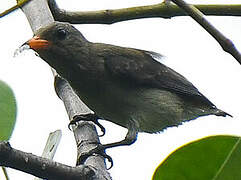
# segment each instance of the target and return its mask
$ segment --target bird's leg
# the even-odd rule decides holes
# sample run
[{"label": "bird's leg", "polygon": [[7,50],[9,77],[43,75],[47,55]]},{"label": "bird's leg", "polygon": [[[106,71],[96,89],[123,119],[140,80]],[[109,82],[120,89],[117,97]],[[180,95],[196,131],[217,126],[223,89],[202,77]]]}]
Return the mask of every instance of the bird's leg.
[{"label": "bird's leg", "polygon": [[115,147],[126,145],[130,145],[134,143],[136,141],[138,132],[137,129],[136,125],[132,120],[129,124],[128,131],[124,139],[120,141],[116,142],[103,145],[102,145],[104,149]]},{"label": "bird's leg", "polygon": [[72,125],[76,125],[77,122],[82,121],[90,121],[97,125],[101,130],[102,132],[102,134],[98,136],[104,136],[105,134],[105,130],[104,126],[101,125],[98,120],[101,119],[94,113],[95,114],[91,113],[88,113],[90,114],[79,115],[75,115],[71,121],[68,126],[70,130],[70,126]]},{"label": "bird's leg", "polygon": [[113,165],[113,161],[111,157],[105,153],[105,151],[106,149],[116,147],[125,145],[129,145],[133,144],[136,140],[137,139],[137,135],[138,133],[136,124],[133,122],[131,122],[129,126],[128,131],[124,139],[120,141],[112,143],[102,145],[100,144],[97,145],[97,147],[87,152],[81,154],[79,158],[78,159],[78,164],[83,164],[84,161],[90,156],[94,154],[98,154],[102,156],[107,159],[111,164],[110,168],[107,169],[110,169]]}]

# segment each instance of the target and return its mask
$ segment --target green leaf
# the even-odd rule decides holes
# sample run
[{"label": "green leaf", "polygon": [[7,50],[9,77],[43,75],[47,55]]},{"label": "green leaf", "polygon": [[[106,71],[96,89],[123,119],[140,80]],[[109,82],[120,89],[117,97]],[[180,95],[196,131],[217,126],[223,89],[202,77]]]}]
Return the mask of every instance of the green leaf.
[{"label": "green leaf", "polygon": [[181,147],[175,151],[164,160],[158,167],[155,172],[153,176],[153,180],[241,180],[241,137],[231,136],[226,136],[222,135],[220,136],[212,136],[201,139],[190,143]]},{"label": "green leaf", "polygon": [[0,141],[7,140],[9,140],[10,137],[14,128],[15,123],[16,119],[16,110],[17,112],[15,97],[13,92],[9,86],[5,83],[2,81],[0,81]]}]

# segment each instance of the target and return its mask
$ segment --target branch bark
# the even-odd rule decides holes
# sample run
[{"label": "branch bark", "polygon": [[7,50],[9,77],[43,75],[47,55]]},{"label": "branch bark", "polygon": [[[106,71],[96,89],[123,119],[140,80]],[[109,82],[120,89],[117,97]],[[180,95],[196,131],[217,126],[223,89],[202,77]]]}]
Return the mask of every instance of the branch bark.
[{"label": "branch bark", "polygon": [[[187,16],[188,14],[176,5],[163,3],[152,5],[135,7],[111,10],[110,9],[106,10],[92,11],[80,12],[82,11],[74,12],[69,12],[59,8],[54,0],[48,0],[49,6],[54,17],[56,21],[68,22],[74,24],[111,24],[123,21],[144,18],[151,18],[155,17],[164,18],[169,18],[179,16]],[[241,5],[234,4],[232,5],[222,5],[215,4],[211,5],[193,5],[198,9],[206,15],[225,16],[241,16]]]}]

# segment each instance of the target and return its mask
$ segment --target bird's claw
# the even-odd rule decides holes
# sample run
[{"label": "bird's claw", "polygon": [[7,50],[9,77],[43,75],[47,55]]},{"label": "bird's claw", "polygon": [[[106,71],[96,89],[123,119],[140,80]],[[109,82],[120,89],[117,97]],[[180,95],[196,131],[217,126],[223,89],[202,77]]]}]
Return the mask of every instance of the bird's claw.
[{"label": "bird's claw", "polygon": [[75,115],[71,121],[68,126],[69,129],[71,130],[70,126],[72,125],[76,125],[77,123],[78,122],[82,120],[85,121],[90,121],[97,125],[100,129],[101,129],[102,133],[103,134],[99,135],[101,137],[105,135],[105,130],[104,126],[101,125],[98,120],[99,118],[96,114],[90,113],[89,114],[79,115]]},{"label": "bird's claw", "polygon": [[105,153],[105,147],[103,145],[99,144],[98,145],[98,146],[87,152],[83,153],[82,153],[78,159],[77,165],[83,164],[88,157],[92,155],[96,155],[96,154],[101,156],[107,159],[110,163],[111,164],[109,168],[107,168],[107,170],[111,169],[113,166],[113,161],[111,157]]}]

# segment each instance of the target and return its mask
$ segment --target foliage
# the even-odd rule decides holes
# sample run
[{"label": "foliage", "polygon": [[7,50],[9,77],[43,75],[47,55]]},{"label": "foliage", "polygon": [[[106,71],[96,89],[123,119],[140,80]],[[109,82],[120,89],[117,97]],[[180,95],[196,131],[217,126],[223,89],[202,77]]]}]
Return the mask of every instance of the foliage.
[{"label": "foliage", "polygon": [[241,137],[233,136],[227,136],[221,135],[219,136],[212,136],[208,137],[195,141],[183,146],[175,151],[160,164],[156,170],[153,176],[153,180],[171,180],[175,179],[182,180],[225,180],[229,179],[236,180],[241,180]]},{"label": "foliage", "polygon": [[16,117],[17,108],[14,94],[10,87],[7,84],[2,81],[0,81],[0,141],[7,140],[9,140],[10,137],[14,128]]}]

